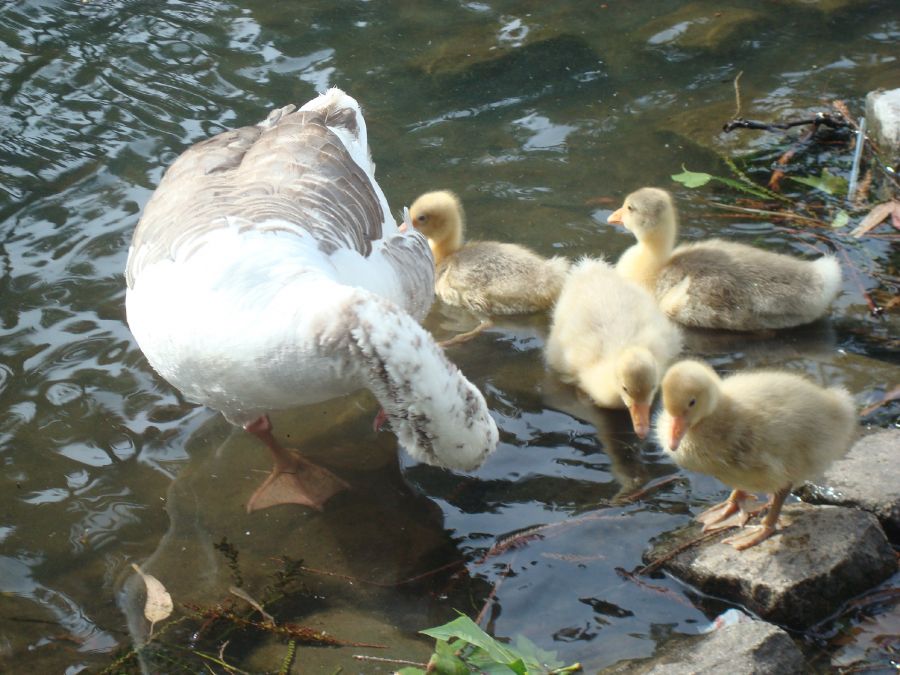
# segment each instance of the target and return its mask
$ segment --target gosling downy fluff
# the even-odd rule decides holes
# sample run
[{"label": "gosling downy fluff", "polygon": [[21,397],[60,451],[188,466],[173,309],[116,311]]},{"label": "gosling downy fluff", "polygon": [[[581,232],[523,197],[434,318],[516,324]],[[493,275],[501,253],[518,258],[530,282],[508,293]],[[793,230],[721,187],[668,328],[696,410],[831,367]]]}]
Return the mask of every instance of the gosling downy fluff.
[{"label": "gosling downy fluff", "polygon": [[660,444],[682,468],[713,476],[734,489],[731,497],[697,517],[709,529],[740,510],[740,524],[745,524],[750,515],[744,504],[750,492],[764,492],[770,495],[769,511],[759,529],[725,540],[740,550],[759,543],[774,533],[781,507],[792,486],[820,476],[832,462],[847,453],[855,435],[857,423],[854,401],[844,388],[823,388],[798,375],[777,371],[763,371],[734,374],[722,380],[708,364],[687,359],[671,366],[662,381],[663,411],[657,419],[656,432]]},{"label": "gosling downy fluff", "polygon": [[577,384],[600,407],[629,409],[636,434],[642,438],[648,434],[650,406],[665,368],[677,355],[682,347],[680,330],[663,315],[646,289],[623,278],[605,261],[587,258],[576,263],[570,272],[553,312],[551,329],[546,346],[546,362],[567,381]]},{"label": "gosling downy fluff", "polygon": [[664,190],[646,187],[629,194],[622,207],[609,216],[608,222],[622,225],[634,234],[638,242],[624,252],[617,263],[617,271],[625,277],[643,285],[654,293],[660,306],[669,317],[685,326],[744,331],[787,328],[809,323],[825,315],[841,288],[842,280],[840,265],[833,256],[827,255],[811,262],[738,243],[715,239],[675,247],[677,232],[677,217],[671,195]]}]

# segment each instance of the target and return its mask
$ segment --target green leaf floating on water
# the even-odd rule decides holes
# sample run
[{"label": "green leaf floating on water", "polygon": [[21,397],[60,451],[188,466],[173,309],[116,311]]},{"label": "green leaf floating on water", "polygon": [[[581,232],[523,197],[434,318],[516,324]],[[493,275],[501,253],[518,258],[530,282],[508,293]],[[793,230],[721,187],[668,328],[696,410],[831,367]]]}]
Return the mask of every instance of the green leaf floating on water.
[{"label": "green leaf floating on water", "polygon": [[821,190],[829,195],[842,194],[846,194],[848,187],[848,181],[842,177],[831,174],[827,169],[823,169],[821,177],[810,177],[788,176],[791,180]]},{"label": "green leaf floating on water", "polygon": [[773,195],[763,188],[752,185],[751,183],[713,175],[703,172],[692,172],[683,167],[683,173],[671,175],[671,178],[689,188],[694,188],[701,187],[713,180],[728,186],[734,189],[763,198],[771,198]]},{"label": "green leaf floating on water", "polygon": [[693,188],[702,187],[715,177],[710,174],[701,172],[693,172],[681,167],[684,169],[682,173],[673,175],[671,177],[674,181],[681,183],[689,188]]},{"label": "green leaf floating on water", "polygon": [[849,215],[844,209],[839,210],[830,226],[836,229],[842,228],[848,224],[849,220]]}]

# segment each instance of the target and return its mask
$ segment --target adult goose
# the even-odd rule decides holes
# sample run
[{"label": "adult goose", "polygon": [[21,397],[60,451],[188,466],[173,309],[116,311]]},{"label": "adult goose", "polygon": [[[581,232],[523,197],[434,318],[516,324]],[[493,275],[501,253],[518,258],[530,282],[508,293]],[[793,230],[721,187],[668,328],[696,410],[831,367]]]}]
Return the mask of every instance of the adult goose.
[{"label": "adult goose", "polygon": [[319,402],[366,387],[376,396],[401,444],[419,461],[461,470],[474,470],[496,446],[499,435],[481,393],[451,364],[420,323],[433,302],[434,264],[426,239],[412,228],[399,231],[382,190],[375,181],[364,119],[356,100],[335,87],[298,109],[291,105],[275,110],[261,123],[221,133],[186,150],[167,171],[144,210],[133,236],[128,258],[126,306],[129,326],[152,367],[188,399],[211,407],[262,440],[273,454],[273,472],[247,503],[248,511],[282,503],[299,503],[318,508],[346,483],[277,442],[266,412]]},{"label": "adult goose", "polygon": [[609,216],[608,222],[622,225],[634,234],[638,242],[623,253],[615,268],[625,277],[643,285],[654,293],[661,308],[671,319],[691,327],[746,331],[788,328],[809,323],[823,316],[841,288],[842,278],[840,266],[835,257],[826,255],[812,262],[734,242],[715,239],[675,247],[677,232],[677,218],[671,195],[662,189],[644,187],[628,195],[622,207]]}]

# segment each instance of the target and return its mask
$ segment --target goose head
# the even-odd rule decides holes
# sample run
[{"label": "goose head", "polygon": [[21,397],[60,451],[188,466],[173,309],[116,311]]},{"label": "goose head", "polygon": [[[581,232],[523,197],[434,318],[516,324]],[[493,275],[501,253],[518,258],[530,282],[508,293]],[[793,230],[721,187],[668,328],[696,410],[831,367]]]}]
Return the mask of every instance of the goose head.
[{"label": "goose head", "polygon": [[677,218],[672,197],[666,190],[650,187],[645,187],[629,194],[625,199],[623,205],[608,217],[608,223],[621,225],[634,234],[640,242],[674,242],[677,230]]},{"label": "goose head", "polygon": [[445,257],[457,251],[462,246],[465,226],[465,216],[460,200],[453,192],[446,190],[423,193],[415,200],[409,210],[412,225],[428,239],[437,264]]},{"label": "goose head", "polygon": [[714,411],[719,401],[719,388],[720,378],[709,365],[697,361],[685,360],[670,367],[662,381],[662,398],[664,409],[672,419],[669,438],[664,440],[672,451],[676,450],[687,431]]},{"label": "goose head", "polygon": [[656,360],[647,348],[633,346],[622,351],[617,358],[614,372],[620,395],[630,413],[634,429],[639,438],[645,438],[649,432],[650,420],[650,407],[659,382],[659,369]]}]

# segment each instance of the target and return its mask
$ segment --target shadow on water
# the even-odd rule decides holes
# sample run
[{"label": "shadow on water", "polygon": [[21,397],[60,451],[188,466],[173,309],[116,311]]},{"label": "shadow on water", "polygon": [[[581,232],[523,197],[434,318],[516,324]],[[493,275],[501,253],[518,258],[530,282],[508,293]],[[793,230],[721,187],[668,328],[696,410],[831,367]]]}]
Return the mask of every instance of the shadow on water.
[{"label": "shadow on water", "polygon": [[[280,621],[297,622],[349,641],[385,644],[389,649],[299,647],[301,672],[364,671],[353,652],[425,660],[431,643],[416,632],[467,612],[500,638],[521,634],[590,670],[649,655],[671,637],[695,633],[724,607],[664,577],[645,585],[630,577],[649,541],[687,522],[692,512],[725,494],[717,481],[679,471],[652,441],[639,442],[624,413],[598,410],[546,371],[542,356],[547,317],[513,317],[447,353],[484,393],[501,432],[501,446],[481,470],[470,476],[417,465],[401,452],[392,434],[371,432],[374,401],[365,394],[275,416],[276,429],[352,484],[320,513],[286,506],[248,515],[242,506],[267,469],[266,452],[215,414],[184,402],[149,369],[125,325],[123,268],[132,229],[166,166],[190,144],[226,128],[254,123],[275,105],[305,101],[329,85],[344,86],[364,104],[379,181],[396,210],[426,189],[453,188],[466,204],[469,236],[521,242],[544,254],[618,256],[632,240],[605,222],[627,192],[645,183],[671,188],[679,204],[685,241],[716,235],[803,256],[836,248],[845,271],[844,290],[829,320],[768,336],[688,332],[685,350],[725,371],[778,365],[850,389],[861,408],[878,402],[900,379],[897,309],[875,318],[868,303],[886,304],[897,292],[897,240],[850,237],[842,228],[815,231],[720,213],[709,201],[735,199],[723,189],[686,190],[669,179],[683,167],[727,176],[726,156],[744,157],[759,182],[797,136],[720,131],[736,109],[732,79],[741,70],[743,115],[776,121],[817,111],[840,98],[858,115],[867,90],[894,85],[900,16],[891,0],[758,3],[748,0],[651,3],[533,2],[304,3],[31,0],[0,5],[0,589],[4,595],[0,664],[3,672],[101,670],[147,634],[131,564],[137,562],[170,588],[180,617],[188,613],[183,604],[248,606],[228,592],[236,577],[221,542],[234,546],[245,592],[263,598],[290,560],[304,562],[294,586],[270,607]],[[203,622],[193,619],[156,627],[173,646],[219,651],[246,670],[277,670],[286,654],[284,641],[260,631],[198,632]],[[799,175],[848,174],[849,154],[839,142],[797,156],[787,168]],[[439,340],[474,326],[475,317],[437,305],[425,325]],[[869,428],[897,425],[900,403],[878,407],[861,420]],[[170,662],[146,661],[147,670],[203,670],[184,650]]]}]

